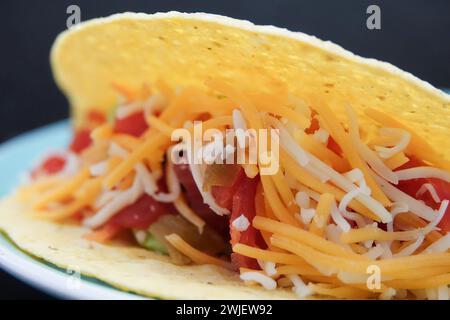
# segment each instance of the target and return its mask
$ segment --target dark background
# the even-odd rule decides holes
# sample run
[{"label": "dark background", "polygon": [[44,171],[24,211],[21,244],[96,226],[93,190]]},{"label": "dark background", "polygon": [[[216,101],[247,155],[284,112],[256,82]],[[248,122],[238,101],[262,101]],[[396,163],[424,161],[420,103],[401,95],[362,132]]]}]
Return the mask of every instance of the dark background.
[{"label": "dark background", "polygon": [[[31,1],[9,1],[1,0],[0,8],[0,142],[20,133],[66,117],[68,113],[67,102],[53,82],[48,61],[49,50],[57,34],[65,28],[67,16],[66,9],[69,4],[80,5],[82,21],[92,18],[125,11],[157,12],[174,10],[190,12],[200,11],[220,14],[251,21],[257,24],[270,24],[314,35],[325,40],[330,40],[360,55],[390,62],[408,71],[438,87],[450,87],[450,0],[423,1],[401,0],[374,1],[356,0],[336,1],[332,0],[292,1],[259,0],[251,1],[232,1],[128,0],[67,1],[63,0]],[[43,298],[47,297],[6,275],[0,271],[0,298]],[[366,25],[366,9],[372,3],[381,7],[381,30],[367,30]]]}]

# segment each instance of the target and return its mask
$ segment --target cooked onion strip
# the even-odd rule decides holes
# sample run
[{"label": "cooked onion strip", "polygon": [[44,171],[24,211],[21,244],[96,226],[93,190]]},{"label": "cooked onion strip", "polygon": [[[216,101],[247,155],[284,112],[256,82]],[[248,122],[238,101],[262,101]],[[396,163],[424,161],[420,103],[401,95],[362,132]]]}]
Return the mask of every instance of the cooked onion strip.
[{"label": "cooked onion strip", "polygon": [[167,241],[179,251],[185,255],[197,264],[210,264],[220,266],[229,269],[233,269],[230,263],[221,259],[209,255],[196,249],[186,242],[180,236],[176,234],[170,234],[165,237]]}]

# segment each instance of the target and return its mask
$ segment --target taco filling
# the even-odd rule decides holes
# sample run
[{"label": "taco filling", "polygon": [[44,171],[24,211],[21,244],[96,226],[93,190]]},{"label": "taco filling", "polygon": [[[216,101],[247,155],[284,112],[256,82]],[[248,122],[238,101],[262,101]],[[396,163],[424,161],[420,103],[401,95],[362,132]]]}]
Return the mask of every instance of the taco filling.
[{"label": "taco filling", "polygon": [[[447,298],[450,279],[450,206],[450,165],[413,129],[378,109],[367,108],[362,111],[378,126],[377,135],[371,135],[359,122],[358,106],[345,105],[347,122],[341,122],[324,100],[312,102],[291,94],[246,94],[225,81],[205,80],[205,88],[185,86],[173,91],[163,80],[136,88],[113,82],[119,101],[111,113],[105,114],[94,110],[88,111],[74,129],[73,139],[67,151],[48,155],[30,174],[30,181],[18,190],[18,196],[34,210],[34,218],[81,225],[91,228],[84,238],[105,244],[120,239],[170,257],[173,263],[181,266],[211,264],[234,270],[246,284],[263,286],[267,290],[290,288],[301,297],[317,295],[345,298],[411,298],[433,293],[435,297]],[[263,174],[267,156],[261,148],[256,149],[256,163],[235,162],[239,150],[250,159],[252,134],[246,134],[246,129],[265,129],[279,141],[278,169],[271,174]],[[194,163],[187,156],[198,156],[180,139],[172,139],[177,128],[192,133],[199,128],[212,129],[221,134],[222,140],[199,141],[201,152],[218,147],[210,162]],[[381,282],[370,287],[366,278],[373,268],[381,270]],[[230,128],[242,133],[230,139],[225,139]]]}]

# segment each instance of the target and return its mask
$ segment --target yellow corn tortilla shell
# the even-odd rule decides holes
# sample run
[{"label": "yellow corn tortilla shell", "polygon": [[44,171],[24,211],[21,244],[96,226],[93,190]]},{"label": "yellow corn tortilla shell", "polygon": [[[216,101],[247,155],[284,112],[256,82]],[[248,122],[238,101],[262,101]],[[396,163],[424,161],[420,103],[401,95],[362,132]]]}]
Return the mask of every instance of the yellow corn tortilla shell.
[{"label": "yellow corn tortilla shell", "polygon": [[51,63],[56,81],[69,99],[75,118],[79,120],[87,108],[95,107],[105,110],[117,104],[117,93],[111,88],[112,81],[137,89],[144,83],[152,83],[160,77],[173,87],[191,85],[203,86],[205,79],[225,79],[241,91],[258,90],[266,93],[289,92],[313,104],[319,96],[345,121],[344,103],[349,102],[359,114],[361,126],[373,133],[376,128],[374,122],[364,115],[363,110],[368,107],[373,107],[393,116],[415,130],[418,135],[426,139],[443,158],[450,162],[450,139],[448,130],[450,115],[450,96],[434,88],[429,84],[387,63],[359,57],[330,42],[325,42],[305,34],[269,26],[256,26],[249,22],[220,16],[201,13],[191,14],[172,12],[149,15],[140,13],[125,13],[85,22],[63,33],[57,39],[51,51]]},{"label": "yellow corn tortilla shell", "polygon": [[94,277],[125,291],[130,291],[146,296],[167,299],[290,299],[297,298],[292,291],[279,289],[275,291],[271,291],[255,286],[246,286],[235,273],[219,267],[207,265],[199,266],[177,266],[171,263],[167,257],[138,247],[134,247],[114,245],[103,245],[83,239],[88,229],[76,225],[60,224],[30,218],[30,214],[22,203],[11,197],[0,202],[0,229],[6,232],[18,247],[63,269],[69,268],[80,271],[83,275]]}]

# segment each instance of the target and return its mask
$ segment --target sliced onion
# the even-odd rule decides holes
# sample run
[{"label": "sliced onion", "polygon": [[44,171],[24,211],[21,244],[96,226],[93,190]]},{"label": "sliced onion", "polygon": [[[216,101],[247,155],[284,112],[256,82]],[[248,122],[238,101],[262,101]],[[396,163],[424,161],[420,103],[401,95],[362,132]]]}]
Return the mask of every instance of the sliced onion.
[{"label": "sliced onion", "polygon": [[204,184],[207,190],[211,186],[231,186],[235,181],[241,169],[241,166],[236,164],[211,164],[206,167],[204,175],[205,176],[204,180]]}]

